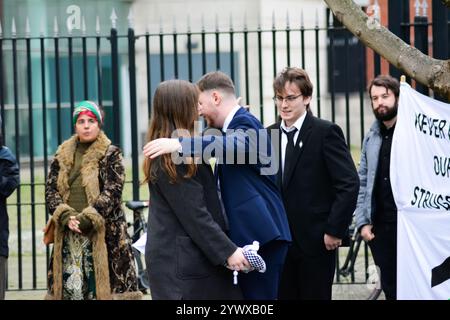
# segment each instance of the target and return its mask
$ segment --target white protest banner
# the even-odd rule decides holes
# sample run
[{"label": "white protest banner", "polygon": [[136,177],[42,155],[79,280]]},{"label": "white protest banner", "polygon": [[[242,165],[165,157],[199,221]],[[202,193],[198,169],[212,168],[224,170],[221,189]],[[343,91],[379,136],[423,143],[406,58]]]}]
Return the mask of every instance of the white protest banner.
[{"label": "white protest banner", "polygon": [[406,83],[401,83],[397,121],[392,144],[390,174],[392,189],[398,212],[397,277],[397,299],[450,299],[450,105],[430,98],[417,92]]}]

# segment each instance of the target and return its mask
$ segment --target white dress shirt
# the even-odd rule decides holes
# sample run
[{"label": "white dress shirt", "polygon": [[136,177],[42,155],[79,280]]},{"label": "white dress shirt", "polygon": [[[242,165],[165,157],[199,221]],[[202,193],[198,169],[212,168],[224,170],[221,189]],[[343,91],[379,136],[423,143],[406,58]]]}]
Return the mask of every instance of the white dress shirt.
[{"label": "white dress shirt", "polygon": [[[298,118],[292,126],[288,127],[285,124],[284,120],[281,122],[280,129],[287,131],[285,132],[290,132],[296,128],[298,130],[295,134],[293,140],[295,146],[300,131],[307,113],[306,111],[305,111],[302,116]],[[281,135],[281,159],[282,173],[284,176],[284,169],[285,157],[287,142],[287,136],[282,130]]]},{"label": "white dress shirt", "polygon": [[238,110],[242,107],[238,105],[234,107],[227,116],[224,121],[223,127],[222,128],[222,132],[226,133],[226,129],[227,130],[229,125],[233,119]]}]

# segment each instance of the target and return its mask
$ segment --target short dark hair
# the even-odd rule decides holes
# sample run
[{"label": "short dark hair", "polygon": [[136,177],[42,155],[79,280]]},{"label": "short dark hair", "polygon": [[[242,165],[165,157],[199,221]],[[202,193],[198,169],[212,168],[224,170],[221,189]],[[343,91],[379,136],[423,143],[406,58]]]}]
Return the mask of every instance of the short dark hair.
[{"label": "short dark hair", "polygon": [[[284,91],[286,83],[291,82],[295,84],[298,88],[303,96],[307,97],[311,97],[313,92],[313,85],[306,71],[300,68],[296,67],[287,67],[281,71],[273,81],[273,86],[274,94],[280,93]],[[307,107],[309,110],[309,103]]]},{"label": "short dark hair", "polygon": [[369,96],[371,99],[371,90],[373,86],[385,87],[386,89],[390,89],[394,94],[397,99],[399,96],[400,90],[400,86],[399,81],[395,78],[389,75],[379,75],[373,79],[369,85],[368,90]]},{"label": "short dark hair", "polygon": [[217,89],[217,90],[221,90],[230,94],[235,95],[235,87],[230,77],[226,74],[220,71],[213,71],[215,72],[210,72],[204,75],[200,78],[196,84],[200,92]]}]

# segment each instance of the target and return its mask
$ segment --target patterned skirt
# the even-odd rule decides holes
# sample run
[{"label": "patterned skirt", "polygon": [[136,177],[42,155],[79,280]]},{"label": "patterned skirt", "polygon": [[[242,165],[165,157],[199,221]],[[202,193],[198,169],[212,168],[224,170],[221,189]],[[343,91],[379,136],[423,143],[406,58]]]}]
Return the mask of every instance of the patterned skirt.
[{"label": "patterned skirt", "polygon": [[86,237],[80,234],[71,231],[67,231],[63,241],[62,255],[63,263],[62,269],[63,273],[63,300],[94,300],[96,297],[95,287],[96,289],[92,250],[92,242]]}]

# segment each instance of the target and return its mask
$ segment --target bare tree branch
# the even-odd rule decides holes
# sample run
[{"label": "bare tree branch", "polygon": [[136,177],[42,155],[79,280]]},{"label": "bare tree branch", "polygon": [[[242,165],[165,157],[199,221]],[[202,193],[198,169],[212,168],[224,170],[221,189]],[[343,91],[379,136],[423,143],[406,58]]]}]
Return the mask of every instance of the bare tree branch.
[{"label": "bare tree branch", "polygon": [[[347,29],[355,35],[367,46],[371,48],[395,66],[417,81],[429,87],[450,99],[450,60],[438,60],[424,54],[417,49],[409,45],[392,33],[386,28],[380,25],[373,17],[369,17],[351,0],[324,0],[334,14],[343,24]],[[450,0],[445,0],[445,2],[450,2]]]}]

